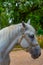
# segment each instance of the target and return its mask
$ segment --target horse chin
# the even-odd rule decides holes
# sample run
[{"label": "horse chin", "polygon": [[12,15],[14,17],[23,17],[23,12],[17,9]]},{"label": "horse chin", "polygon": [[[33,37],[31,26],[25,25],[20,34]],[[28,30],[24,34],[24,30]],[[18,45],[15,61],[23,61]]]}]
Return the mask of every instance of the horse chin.
[{"label": "horse chin", "polygon": [[30,56],[34,59],[37,59],[38,57],[39,56],[33,57],[35,56]]}]

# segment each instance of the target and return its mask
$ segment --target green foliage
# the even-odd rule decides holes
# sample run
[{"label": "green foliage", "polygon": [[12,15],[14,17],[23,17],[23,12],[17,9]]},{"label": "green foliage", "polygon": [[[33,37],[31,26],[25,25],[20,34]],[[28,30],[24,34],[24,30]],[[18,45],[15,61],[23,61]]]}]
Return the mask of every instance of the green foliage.
[{"label": "green foliage", "polygon": [[42,34],[43,36],[43,30],[42,29],[38,29],[37,35],[38,33],[38,35]]},{"label": "green foliage", "polygon": [[[41,29],[42,31],[43,27],[43,0],[0,0],[0,29],[7,26],[11,24],[15,24],[19,23],[23,21],[27,22],[30,18],[31,22],[30,20],[31,24],[32,25],[33,25],[38,32],[38,33],[43,34],[43,32],[39,32],[39,29]],[[9,24],[9,22],[10,22],[10,23]]]}]

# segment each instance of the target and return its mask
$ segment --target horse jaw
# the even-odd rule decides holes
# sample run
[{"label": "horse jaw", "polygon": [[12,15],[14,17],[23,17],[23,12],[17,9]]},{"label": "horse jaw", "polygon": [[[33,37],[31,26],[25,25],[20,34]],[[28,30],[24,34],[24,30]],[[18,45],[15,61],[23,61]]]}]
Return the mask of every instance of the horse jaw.
[{"label": "horse jaw", "polygon": [[23,38],[20,44],[22,48],[28,48],[29,47],[29,43]]}]

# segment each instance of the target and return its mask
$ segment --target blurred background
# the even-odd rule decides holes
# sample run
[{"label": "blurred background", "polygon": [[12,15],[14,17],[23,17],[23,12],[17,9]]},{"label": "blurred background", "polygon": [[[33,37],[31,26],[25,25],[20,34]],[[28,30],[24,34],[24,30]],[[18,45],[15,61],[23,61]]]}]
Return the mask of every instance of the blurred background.
[{"label": "blurred background", "polygon": [[[0,29],[1,29],[12,24],[16,24],[22,22],[23,21],[27,22],[29,19],[31,24],[36,30],[37,32],[37,38],[42,49],[43,47],[43,0],[0,0]],[[19,47],[19,46],[18,45],[18,47]]]}]

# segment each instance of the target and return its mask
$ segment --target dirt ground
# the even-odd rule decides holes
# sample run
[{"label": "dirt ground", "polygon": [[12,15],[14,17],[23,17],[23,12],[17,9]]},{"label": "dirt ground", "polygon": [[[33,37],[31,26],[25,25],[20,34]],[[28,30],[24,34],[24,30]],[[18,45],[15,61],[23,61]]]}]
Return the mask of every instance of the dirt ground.
[{"label": "dirt ground", "polygon": [[21,50],[19,51],[14,51],[10,53],[10,57],[11,61],[10,65],[43,65],[43,50],[40,52],[42,52],[40,57],[39,58],[35,60],[31,58],[30,54],[24,51],[25,50]]}]

